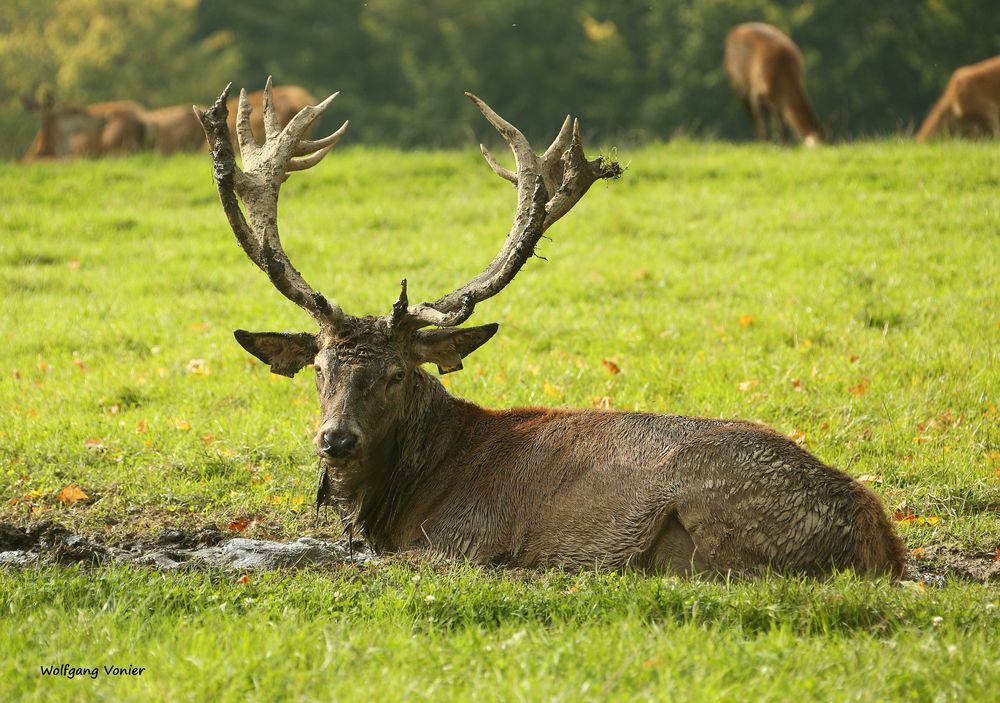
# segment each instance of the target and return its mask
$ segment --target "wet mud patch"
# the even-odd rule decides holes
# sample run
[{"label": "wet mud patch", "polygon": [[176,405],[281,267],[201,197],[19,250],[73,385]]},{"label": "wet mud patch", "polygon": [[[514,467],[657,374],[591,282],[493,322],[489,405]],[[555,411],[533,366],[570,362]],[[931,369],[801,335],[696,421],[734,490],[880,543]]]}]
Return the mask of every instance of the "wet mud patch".
[{"label": "wet mud patch", "polygon": [[1000,561],[997,557],[1000,552],[964,552],[955,547],[944,545],[931,545],[918,550],[919,558],[911,558],[907,566],[907,573],[904,578],[914,581],[922,581],[932,584],[943,583],[944,578],[949,577],[984,583],[1000,583]]},{"label": "wet mud patch", "polygon": [[291,542],[283,542],[227,536],[216,527],[208,526],[196,531],[169,530],[149,540],[141,539],[112,545],[73,533],[58,524],[43,522],[24,528],[0,523],[0,567],[21,567],[50,564],[80,564],[97,566],[123,564],[148,566],[165,570],[212,568],[243,571],[300,568],[308,566],[362,563],[372,560],[373,556],[366,544],[359,540],[322,540],[304,537]]},{"label": "wet mud patch", "polygon": [[[38,522],[25,527],[0,522],[0,567],[24,567],[49,564],[98,566],[121,564],[139,565],[166,570],[216,568],[238,571],[266,570],[367,563],[376,558],[364,540],[299,538],[293,541],[278,541],[235,537],[213,525],[207,525],[195,530],[170,529],[150,538],[134,537],[114,543],[107,543],[97,538],[75,534],[63,526],[49,522]],[[903,580],[933,586],[943,586],[948,577],[983,583],[1000,583],[1000,561],[993,552],[964,552],[954,546],[932,545],[919,550],[919,558],[909,558]],[[403,553],[399,558],[408,561]]]}]

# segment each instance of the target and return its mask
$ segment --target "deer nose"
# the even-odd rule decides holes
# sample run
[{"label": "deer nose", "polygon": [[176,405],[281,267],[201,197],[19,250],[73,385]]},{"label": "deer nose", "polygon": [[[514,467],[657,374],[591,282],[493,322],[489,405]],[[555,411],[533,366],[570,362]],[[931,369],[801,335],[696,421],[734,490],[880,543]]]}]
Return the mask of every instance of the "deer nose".
[{"label": "deer nose", "polygon": [[322,444],[320,452],[332,458],[348,458],[352,456],[357,448],[358,440],[358,436],[353,432],[346,430],[336,430],[324,432],[322,436]]}]

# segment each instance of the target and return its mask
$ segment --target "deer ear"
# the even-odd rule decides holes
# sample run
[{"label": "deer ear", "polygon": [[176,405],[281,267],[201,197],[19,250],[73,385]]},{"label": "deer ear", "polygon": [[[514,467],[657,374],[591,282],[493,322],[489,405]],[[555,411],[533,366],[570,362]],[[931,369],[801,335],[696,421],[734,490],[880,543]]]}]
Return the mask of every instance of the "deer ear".
[{"label": "deer ear", "polygon": [[498,331],[498,323],[492,323],[486,325],[467,328],[443,328],[419,331],[414,334],[412,350],[420,363],[431,362],[436,364],[441,375],[463,369],[462,359],[490,339]]},{"label": "deer ear", "polygon": [[269,365],[272,373],[292,377],[303,367],[313,362],[319,350],[316,336],[308,333],[253,333],[243,330],[236,330],[233,335],[243,348],[258,359]]}]

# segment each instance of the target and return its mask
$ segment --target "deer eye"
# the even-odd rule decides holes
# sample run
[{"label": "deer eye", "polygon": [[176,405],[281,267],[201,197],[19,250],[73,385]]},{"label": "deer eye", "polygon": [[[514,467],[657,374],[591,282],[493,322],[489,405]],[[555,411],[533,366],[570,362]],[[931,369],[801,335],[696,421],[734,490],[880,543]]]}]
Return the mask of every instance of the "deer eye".
[{"label": "deer eye", "polygon": [[398,369],[392,373],[389,377],[389,382],[392,384],[401,383],[405,378],[405,369]]}]

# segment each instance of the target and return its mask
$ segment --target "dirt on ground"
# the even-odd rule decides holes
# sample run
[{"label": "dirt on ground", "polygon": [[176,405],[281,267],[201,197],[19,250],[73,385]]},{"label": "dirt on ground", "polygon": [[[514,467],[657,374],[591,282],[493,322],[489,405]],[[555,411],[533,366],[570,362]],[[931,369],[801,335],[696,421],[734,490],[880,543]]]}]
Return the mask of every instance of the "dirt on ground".
[{"label": "dirt on ground", "polygon": [[[367,544],[359,539],[326,540],[303,537],[293,541],[275,541],[234,536],[213,525],[206,525],[194,530],[169,529],[148,538],[134,537],[115,543],[107,543],[97,538],[75,534],[65,527],[52,522],[40,521],[24,527],[0,522],[0,567],[22,567],[47,564],[80,564],[96,566],[118,564],[142,565],[166,570],[213,567],[227,569],[284,569],[315,565],[330,565],[367,562],[375,558]],[[964,552],[949,545],[933,545],[916,550],[919,558],[911,558],[904,579],[928,585],[942,585],[950,578],[986,583],[1000,582],[1000,561],[992,552]]]}]

